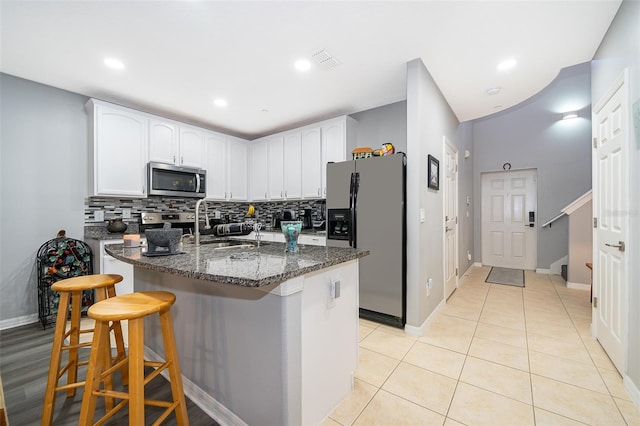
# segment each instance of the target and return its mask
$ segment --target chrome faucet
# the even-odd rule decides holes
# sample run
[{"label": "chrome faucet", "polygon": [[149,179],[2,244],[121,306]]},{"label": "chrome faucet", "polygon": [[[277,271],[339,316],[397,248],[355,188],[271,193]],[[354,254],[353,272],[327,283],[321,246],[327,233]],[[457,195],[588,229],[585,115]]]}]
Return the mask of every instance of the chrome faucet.
[{"label": "chrome faucet", "polygon": [[200,206],[204,203],[205,219],[205,224],[204,229],[211,229],[208,216],[208,206],[204,198],[197,201],[195,208],[195,245],[198,246],[200,245],[200,231],[199,216]]}]

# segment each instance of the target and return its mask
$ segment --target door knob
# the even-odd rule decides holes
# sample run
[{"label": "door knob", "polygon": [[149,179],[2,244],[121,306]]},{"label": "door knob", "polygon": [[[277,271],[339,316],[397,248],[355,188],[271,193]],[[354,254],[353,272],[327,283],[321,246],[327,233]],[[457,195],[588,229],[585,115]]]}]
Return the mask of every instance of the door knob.
[{"label": "door knob", "polygon": [[619,241],[617,245],[605,243],[606,246],[614,248],[618,248],[619,251],[624,252],[625,250],[625,244],[623,241]]}]

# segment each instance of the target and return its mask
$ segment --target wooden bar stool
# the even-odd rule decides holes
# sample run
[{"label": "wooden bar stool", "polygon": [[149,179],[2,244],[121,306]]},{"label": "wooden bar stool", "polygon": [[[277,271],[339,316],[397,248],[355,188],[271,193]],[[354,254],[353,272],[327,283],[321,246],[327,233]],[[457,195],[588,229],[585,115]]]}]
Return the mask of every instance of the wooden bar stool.
[{"label": "wooden bar stool", "polygon": [[[122,400],[105,414],[96,424],[101,424],[109,419],[125,405],[129,402],[129,426],[145,425],[144,404],[167,408],[153,424],[161,424],[174,410],[178,425],[188,425],[188,419],[170,308],[176,298],[174,294],[162,291],[149,291],[123,295],[98,302],[89,308],[88,316],[96,320],[93,344],[80,415],[79,425],[93,425],[97,396],[107,397],[107,401],[114,398]],[[144,360],[144,318],[155,313],[159,314],[165,352],[166,362],[150,362]],[[108,322],[128,320],[128,341],[129,357],[115,365],[109,365],[109,358],[105,349],[108,345]],[[173,401],[146,400],[144,396],[144,386],[164,370],[168,369]],[[110,375],[118,368],[128,362],[129,378],[128,393],[114,391],[108,388]],[[144,366],[150,366],[156,368],[146,378],[144,374]],[[104,381],[105,385],[101,390],[100,383]]]},{"label": "wooden bar stool", "polygon": [[[41,426],[48,426],[52,424],[56,393],[65,389],[68,397],[74,396],[77,388],[85,385],[85,381],[78,381],[78,366],[87,365],[88,361],[78,362],[78,349],[85,347],[91,347],[91,342],[79,343],[81,334],[92,333],[94,329],[81,329],[80,324],[83,291],[94,289],[97,301],[115,297],[115,284],[121,282],[124,277],[116,274],[96,274],[80,276],[59,281],[52,285],[51,289],[58,292],[60,296],[49,369],[41,422]],[[114,332],[117,351],[117,355],[113,358],[109,348],[109,356],[110,362],[115,363],[126,357],[122,330],[119,322],[114,322],[109,329]],[[68,351],[68,362],[61,370],[61,360],[63,351]],[[67,372],[67,384],[58,385],[60,378]],[[123,383],[127,382],[127,370],[123,367],[121,371]],[[69,313],[69,306],[71,306],[71,315],[69,323],[69,331],[66,330]],[[68,337],[69,345],[64,343]]]}]

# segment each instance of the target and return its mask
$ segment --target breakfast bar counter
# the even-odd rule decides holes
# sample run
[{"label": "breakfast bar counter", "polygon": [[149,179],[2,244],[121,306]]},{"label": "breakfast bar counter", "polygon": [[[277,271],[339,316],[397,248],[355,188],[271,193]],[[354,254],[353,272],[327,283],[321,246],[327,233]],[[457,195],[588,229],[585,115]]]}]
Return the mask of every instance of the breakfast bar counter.
[{"label": "breakfast bar counter", "polygon": [[[134,265],[134,291],[164,290],[176,294],[176,301],[172,313],[185,394],[220,424],[251,425],[318,425],[351,391],[358,358],[358,263],[360,258],[368,254],[367,250],[301,245],[298,254],[285,254],[285,244],[272,242],[258,246],[245,240],[242,245],[220,248],[219,244],[183,245],[182,254],[147,257],[138,249],[114,245],[107,246],[107,254]],[[144,326],[147,359],[164,359],[160,324],[150,319]]]}]

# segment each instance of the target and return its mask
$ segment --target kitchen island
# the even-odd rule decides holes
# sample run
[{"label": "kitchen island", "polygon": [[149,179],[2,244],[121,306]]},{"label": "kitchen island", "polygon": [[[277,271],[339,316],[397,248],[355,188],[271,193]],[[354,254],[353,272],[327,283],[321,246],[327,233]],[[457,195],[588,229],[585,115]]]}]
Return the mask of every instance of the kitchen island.
[{"label": "kitchen island", "polygon": [[[134,265],[134,291],[165,290],[176,294],[177,300],[172,310],[179,356],[186,395],[221,424],[278,425],[307,425],[320,423],[351,390],[358,357],[358,259],[368,254],[367,250],[301,245],[298,254],[284,254],[284,243],[268,243],[221,247],[217,244],[184,245],[181,255],[147,257],[138,249],[125,248],[121,245],[108,245],[107,254]],[[145,325],[145,349],[150,359],[164,357],[159,323],[151,318]]]}]

